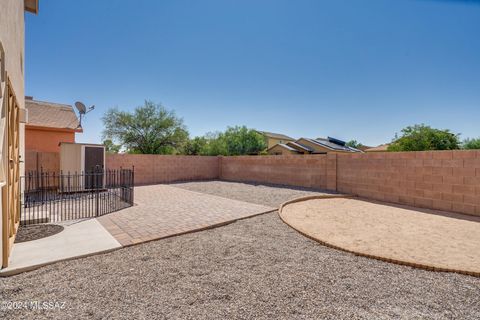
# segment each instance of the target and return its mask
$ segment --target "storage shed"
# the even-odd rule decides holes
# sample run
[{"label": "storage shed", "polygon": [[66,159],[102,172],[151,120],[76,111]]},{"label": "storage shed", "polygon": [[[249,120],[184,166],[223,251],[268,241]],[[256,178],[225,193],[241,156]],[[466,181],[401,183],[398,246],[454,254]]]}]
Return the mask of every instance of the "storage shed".
[{"label": "storage shed", "polygon": [[72,173],[91,172],[95,170],[103,170],[105,166],[105,146],[100,144],[94,144],[74,143],[62,142],[60,145],[60,170],[65,173],[69,172]]}]

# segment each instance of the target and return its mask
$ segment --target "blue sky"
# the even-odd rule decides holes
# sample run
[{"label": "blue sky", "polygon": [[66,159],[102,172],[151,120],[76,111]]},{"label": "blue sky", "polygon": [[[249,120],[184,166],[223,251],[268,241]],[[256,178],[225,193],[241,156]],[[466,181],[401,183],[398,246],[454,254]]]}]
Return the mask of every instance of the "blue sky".
[{"label": "blue sky", "polygon": [[417,123],[423,123],[461,133],[463,137],[480,137],[480,1],[414,0],[190,0],[140,0],[41,0],[39,16],[26,15],[26,93],[36,99],[71,104],[78,100],[97,107],[84,121],[84,133],[77,136],[78,142],[101,142],[101,117],[108,108],[133,109],[146,99],[162,103],[183,118],[192,136],[223,129],[230,125],[244,125],[261,130],[284,133],[294,137],[313,137],[332,136],[347,140],[354,139],[369,145],[377,145],[388,141],[405,126]]}]

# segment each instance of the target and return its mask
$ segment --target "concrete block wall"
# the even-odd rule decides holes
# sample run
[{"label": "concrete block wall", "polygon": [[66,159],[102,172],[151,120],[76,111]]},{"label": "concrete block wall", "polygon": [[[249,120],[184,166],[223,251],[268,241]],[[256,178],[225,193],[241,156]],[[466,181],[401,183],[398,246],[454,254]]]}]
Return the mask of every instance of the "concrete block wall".
[{"label": "concrete block wall", "polygon": [[353,194],[372,199],[425,208],[444,210],[480,216],[480,151],[434,151],[430,152],[369,153],[363,154],[339,154],[337,160],[337,191]]},{"label": "concrete block wall", "polygon": [[218,157],[198,156],[181,156],[159,155],[129,154],[106,154],[106,168],[117,169],[121,167],[128,168],[135,167],[135,184],[140,185],[164,183],[178,181],[219,179],[219,161]]},{"label": "concrete block wall", "polygon": [[270,156],[247,156],[221,157],[220,162],[220,179],[232,181],[243,181],[274,184],[279,184],[313,188],[326,189],[328,184],[327,178],[327,155],[274,155]]},{"label": "concrete block wall", "polygon": [[108,168],[130,167],[135,166],[135,176],[136,184],[151,184],[185,180],[202,180],[215,179],[288,185],[324,189],[357,195],[370,199],[425,208],[450,211],[480,216],[480,151],[432,151],[430,152],[417,152],[345,154],[265,156],[212,157],[196,156],[133,155],[127,154],[107,155],[106,162]]}]

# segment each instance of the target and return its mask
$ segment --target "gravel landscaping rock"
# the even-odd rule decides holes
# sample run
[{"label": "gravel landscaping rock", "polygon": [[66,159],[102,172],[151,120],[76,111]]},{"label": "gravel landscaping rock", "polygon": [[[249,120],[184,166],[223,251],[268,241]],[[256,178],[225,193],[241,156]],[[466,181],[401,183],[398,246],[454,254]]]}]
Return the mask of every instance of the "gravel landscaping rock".
[{"label": "gravel landscaping rock", "polygon": [[204,182],[184,182],[172,184],[173,186],[203,193],[211,194],[233,199],[259,204],[278,207],[285,201],[305,196],[319,194],[329,194],[332,192],[307,188],[286,186],[257,184],[251,183],[244,183],[221,181],[208,181]]},{"label": "gravel landscaping rock", "polygon": [[15,243],[19,243],[23,242],[36,240],[54,235],[64,230],[64,226],[49,224],[39,224],[41,225],[21,226],[19,228],[17,234],[15,238]]},{"label": "gravel landscaping rock", "polygon": [[[270,213],[218,228],[130,247],[106,254],[54,264],[35,271],[0,280],[0,301],[16,301],[65,302],[64,309],[33,311],[24,309],[0,311],[0,319],[54,318],[133,319],[310,319],[329,318],[352,319],[413,319],[480,319],[480,279],[452,273],[436,273],[360,257],[325,247],[304,237],[280,221],[277,214]],[[260,201],[259,188],[251,186],[250,198]],[[297,189],[287,194],[285,189],[278,189],[285,199],[297,195]],[[270,195],[264,204],[272,205],[277,196]],[[211,182],[197,184],[199,189],[208,189]],[[243,185],[230,184],[231,188],[249,188]],[[264,194],[275,193],[277,189],[269,189]]]}]

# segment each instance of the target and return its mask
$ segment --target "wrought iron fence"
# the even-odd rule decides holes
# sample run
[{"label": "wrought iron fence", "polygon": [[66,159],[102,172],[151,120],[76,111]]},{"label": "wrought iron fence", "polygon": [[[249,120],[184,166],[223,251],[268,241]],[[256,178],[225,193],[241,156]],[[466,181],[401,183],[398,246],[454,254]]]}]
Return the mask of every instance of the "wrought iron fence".
[{"label": "wrought iron fence", "polygon": [[134,197],[134,169],[103,170],[98,168],[89,172],[74,173],[33,171],[27,173],[21,180],[22,195],[20,224],[23,225],[64,221],[95,217],[101,216],[133,205]]}]

